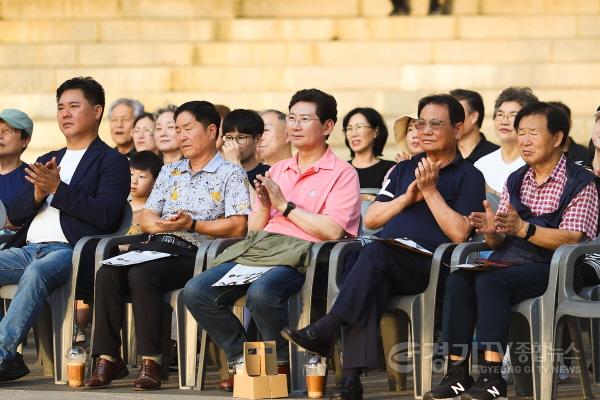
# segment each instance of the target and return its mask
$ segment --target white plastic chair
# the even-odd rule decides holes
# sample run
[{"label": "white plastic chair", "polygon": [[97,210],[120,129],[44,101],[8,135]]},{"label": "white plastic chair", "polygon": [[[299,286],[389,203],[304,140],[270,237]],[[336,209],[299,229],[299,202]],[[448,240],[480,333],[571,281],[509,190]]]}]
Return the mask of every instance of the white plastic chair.
[{"label": "white plastic chair", "polygon": [[[171,307],[165,311],[165,317],[162,334],[164,343],[163,356],[163,379],[168,376],[166,345],[170,337],[171,315],[171,310],[175,312],[177,331],[179,385],[181,389],[191,389],[195,384],[197,337],[197,324],[183,303],[180,295],[181,288],[167,293],[163,297],[165,304]],[[135,329],[135,319],[131,302],[125,304],[122,332],[122,356],[129,366],[135,366],[137,362],[137,343]],[[121,236],[103,239],[98,245],[96,252],[97,259],[102,260],[110,257],[119,245],[137,243],[148,238],[146,234],[137,235]],[[198,248],[195,261],[194,276],[202,272],[205,268],[206,254],[212,242],[206,239]],[[93,346],[94,319],[92,322],[92,332],[91,345]],[[96,273],[101,266],[98,262],[96,266]]]},{"label": "white plastic chair", "polygon": [[[314,243],[311,248],[310,261],[305,277],[305,281],[301,289],[295,294],[291,296],[288,302],[289,320],[290,328],[299,329],[311,323],[313,315],[311,316],[315,278],[318,266],[326,264],[333,246],[343,241],[324,241]],[[306,383],[304,375],[304,366],[310,359],[311,353],[290,343],[290,393],[295,396],[306,394]],[[206,332],[203,331],[198,368],[197,389],[204,389],[205,364]],[[209,250],[207,257],[207,264],[210,264],[213,259],[227,247],[241,239],[218,239]],[[241,308],[241,301],[235,304]]]},{"label": "white plastic chair", "polygon": [[[415,398],[421,398],[426,391],[430,390],[432,381],[432,358],[436,294],[440,269],[442,265],[442,260],[449,255],[456,245],[452,244],[441,244],[433,254],[428,286],[424,292],[416,295],[394,296],[388,302],[387,309],[391,311],[400,311],[408,316],[409,326],[404,327],[407,331],[410,327],[412,339],[409,343],[409,350],[413,355],[412,360],[413,366],[414,392]],[[346,257],[349,253],[362,250],[362,243],[357,241],[336,244],[331,253],[329,271],[327,299],[327,312],[332,308],[341,286],[341,267]],[[403,374],[404,384],[407,376]]]}]

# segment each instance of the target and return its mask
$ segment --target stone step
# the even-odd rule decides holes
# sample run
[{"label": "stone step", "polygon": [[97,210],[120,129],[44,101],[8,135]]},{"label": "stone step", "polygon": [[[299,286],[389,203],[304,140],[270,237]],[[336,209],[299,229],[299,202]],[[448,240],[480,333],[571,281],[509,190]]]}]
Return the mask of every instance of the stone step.
[{"label": "stone step", "polygon": [[0,0],[0,19],[55,19],[59,20],[70,19],[80,20],[85,19],[158,17],[163,18],[188,18],[192,17],[211,18],[230,18],[236,16],[237,6],[237,0],[162,0],[158,1],[152,0]]},{"label": "stone step", "polygon": [[512,16],[468,16],[341,18],[222,19],[216,20],[202,18],[172,19],[145,18],[138,19],[64,20],[59,24],[51,20],[0,20],[0,43],[32,44],[37,43],[87,43],[110,42],[128,43],[193,42],[227,41],[231,42],[282,41],[359,41],[444,40],[463,39],[467,40],[490,39],[506,40],[511,39],[539,39],[600,38],[600,15],[570,15]]},{"label": "stone step", "polygon": [[[158,92],[122,91],[118,92],[108,90],[106,99],[107,105],[119,97],[130,97],[140,100],[150,113],[168,102],[178,105],[191,100],[206,100],[216,104],[225,104],[231,108],[248,108],[258,110],[273,108],[286,112],[289,101],[294,91],[265,91],[233,93],[229,92],[189,91],[169,92],[171,91]],[[377,90],[336,90],[330,92],[338,101],[338,113],[340,118],[353,107],[368,106],[376,109],[391,120],[403,114],[416,111],[418,99],[430,93],[429,91]],[[584,121],[591,118],[600,103],[600,89],[548,89],[533,87],[535,93],[543,101],[561,100],[570,107],[575,117]],[[16,93],[0,94],[0,108],[15,108],[24,110],[35,120],[54,120],[56,112],[56,102],[53,91],[46,94],[32,94]],[[486,120],[491,120],[494,102],[501,89],[492,89],[480,90],[486,109]]]},{"label": "stone step", "polygon": [[86,44],[0,44],[0,67],[96,67],[205,66],[306,66],[331,65],[374,66],[385,65],[474,63],[517,64],[539,62],[581,62],[600,61],[600,40],[582,39],[497,40],[484,40],[392,41],[340,41],[296,42],[263,42],[247,43],[217,42],[196,44],[173,42],[166,43]]}]

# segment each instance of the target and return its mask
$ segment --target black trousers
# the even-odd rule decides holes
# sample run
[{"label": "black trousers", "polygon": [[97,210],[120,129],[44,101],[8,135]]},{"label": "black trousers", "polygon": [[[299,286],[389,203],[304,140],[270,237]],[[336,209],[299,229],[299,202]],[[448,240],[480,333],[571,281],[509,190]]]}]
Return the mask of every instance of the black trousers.
[{"label": "black trousers", "polygon": [[406,295],[422,293],[428,285],[431,262],[431,257],[406,250],[379,242],[371,242],[362,249],[357,260],[346,277],[336,300],[330,312],[346,322],[342,327],[343,337],[343,368],[379,368],[379,353],[378,349],[379,335],[379,324],[389,298],[394,295]]},{"label": "black trousers", "polygon": [[123,321],[125,299],[130,295],[135,319],[135,326],[138,345],[138,353],[142,355],[156,355],[162,353],[161,336],[163,302],[162,298],[165,293],[183,287],[193,274],[196,251],[183,249],[168,243],[150,242],[151,243],[134,245],[129,249],[152,250],[170,253],[176,256],[156,260],[128,267],[120,266],[102,266],[96,276],[95,319],[94,340],[92,354],[96,356],[102,354],[116,357],[120,357],[121,338],[120,333]]},{"label": "black trousers", "polygon": [[468,357],[474,332],[476,329],[477,340],[479,344],[478,348],[502,353],[506,350],[512,313],[511,307],[522,300],[539,296],[543,294],[547,288],[549,272],[549,265],[541,263],[527,263],[520,265],[482,272],[459,270],[452,273],[446,278],[443,314],[442,342],[448,346],[447,353],[464,358]]}]

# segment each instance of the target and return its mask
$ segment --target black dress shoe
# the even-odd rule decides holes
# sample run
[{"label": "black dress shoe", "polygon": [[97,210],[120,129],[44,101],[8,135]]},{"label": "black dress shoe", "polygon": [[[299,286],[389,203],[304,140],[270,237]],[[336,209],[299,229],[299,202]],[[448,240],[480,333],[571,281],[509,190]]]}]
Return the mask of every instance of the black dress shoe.
[{"label": "black dress shoe", "polygon": [[324,357],[328,357],[331,347],[331,340],[320,337],[317,329],[311,325],[299,330],[292,330],[288,327],[285,327],[281,332],[282,337],[291,342],[311,352]]},{"label": "black dress shoe", "polygon": [[25,364],[21,354],[16,353],[15,357],[11,360],[2,360],[0,363],[0,382],[16,380],[26,375],[30,372],[29,368]]},{"label": "black dress shoe", "polygon": [[343,378],[339,385],[336,385],[331,394],[330,400],[362,400],[363,396],[363,389],[359,378]]}]

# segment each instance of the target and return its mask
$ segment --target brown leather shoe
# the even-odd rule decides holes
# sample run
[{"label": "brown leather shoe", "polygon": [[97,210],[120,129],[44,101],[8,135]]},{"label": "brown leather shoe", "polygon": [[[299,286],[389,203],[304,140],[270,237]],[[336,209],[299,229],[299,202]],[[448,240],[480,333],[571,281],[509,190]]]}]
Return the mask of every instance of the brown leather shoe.
[{"label": "brown leather shoe", "polygon": [[161,384],[161,366],[153,360],[147,359],[142,359],[140,367],[138,376],[133,385],[135,390],[155,390],[160,388]]},{"label": "brown leather shoe", "polygon": [[118,359],[115,363],[103,358],[98,358],[95,369],[92,374],[92,378],[84,383],[85,388],[100,388],[110,384],[113,380],[125,378],[129,373],[122,359]]},{"label": "brown leather shoe", "polygon": [[234,381],[233,377],[230,377],[230,378],[222,380],[218,382],[217,387],[222,390],[228,392],[232,392],[233,390],[234,385]]}]

